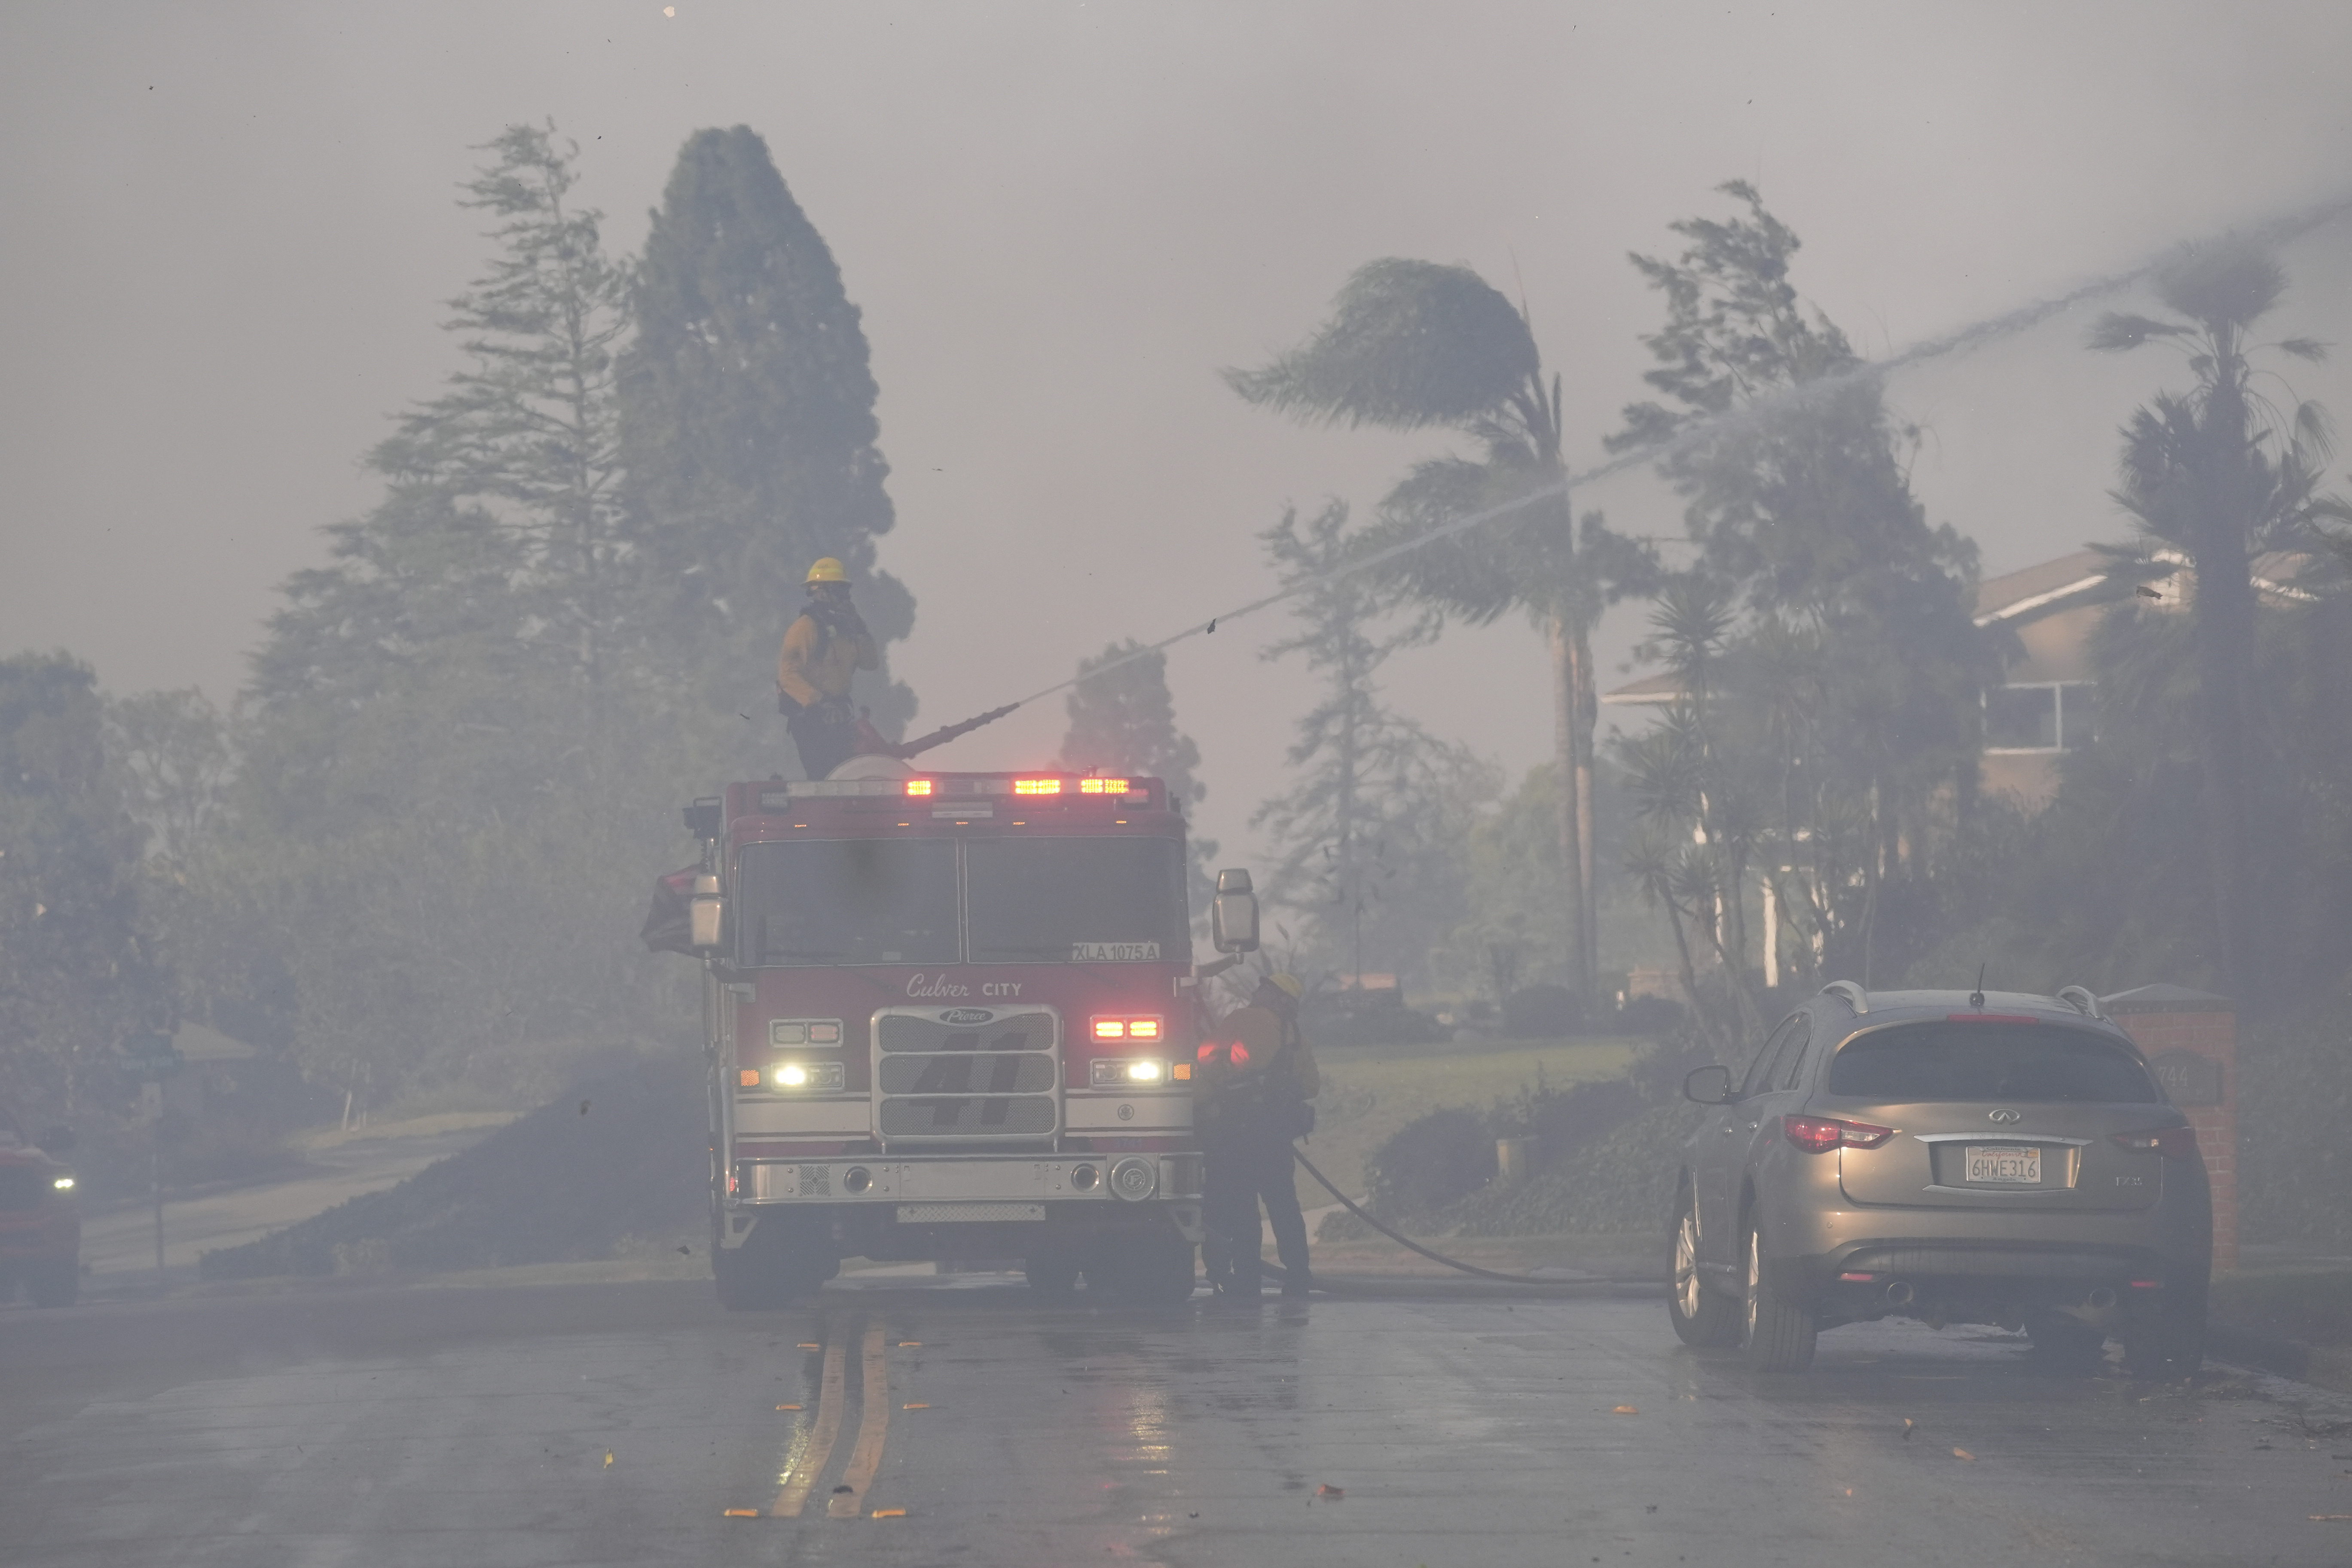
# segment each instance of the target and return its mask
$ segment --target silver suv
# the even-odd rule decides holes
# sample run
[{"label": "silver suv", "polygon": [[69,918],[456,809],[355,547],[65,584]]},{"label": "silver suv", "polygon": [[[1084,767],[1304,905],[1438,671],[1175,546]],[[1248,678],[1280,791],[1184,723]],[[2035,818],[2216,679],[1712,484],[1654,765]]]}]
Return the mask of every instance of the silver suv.
[{"label": "silver suv", "polygon": [[1827,986],[1771,1032],[1738,1082],[1720,1065],[1688,1074],[1685,1095],[1713,1109],[1684,1149],[1674,1225],[1670,1311],[1676,1334],[1692,1346],[1741,1346],[1758,1371],[1793,1372],[1810,1365],[1820,1329],[1887,1317],[2023,1328],[2040,1348],[2089,1355],[2116,1333],[2134,1373],[2183,1377],[2200,1363],[2210,1256],[2210,1196],[2194,1131],[2166,1097],[2138,1049],[2081,986],[2053,996],[1932,991],[1872,993],[1843,981]]}]

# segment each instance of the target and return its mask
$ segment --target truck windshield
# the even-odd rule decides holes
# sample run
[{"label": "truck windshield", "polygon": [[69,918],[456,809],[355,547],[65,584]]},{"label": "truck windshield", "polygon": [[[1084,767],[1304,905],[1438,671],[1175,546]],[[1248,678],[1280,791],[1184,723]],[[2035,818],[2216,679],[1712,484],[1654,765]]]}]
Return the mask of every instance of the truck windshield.
[{"label": "truck windshield", "polygon": [[970,952],[974,963],[1151,961],[1189,959],[1189,928],[1182,846],[1171,838],[1040,837],[973,840],[967,845]]},{"label": "truck windshield", "polygon": [[949,839],[813,841],[754,844],[742,849],[736,918],[739,962],[747,967],[843,963],[952,963],[958,959],[956,844]]},{"label": "truck windshield", "polygon": [[1898,1026],[1862,1036],[1844,1046],[1830,1066],[1828,1093],[1889,1103],[2006,1101],[2052,1103],[2163,1103],[2155,1080],[2127,1047],[2104,1035],[2063,1026],[2022,1026],[1956,1021]]}]

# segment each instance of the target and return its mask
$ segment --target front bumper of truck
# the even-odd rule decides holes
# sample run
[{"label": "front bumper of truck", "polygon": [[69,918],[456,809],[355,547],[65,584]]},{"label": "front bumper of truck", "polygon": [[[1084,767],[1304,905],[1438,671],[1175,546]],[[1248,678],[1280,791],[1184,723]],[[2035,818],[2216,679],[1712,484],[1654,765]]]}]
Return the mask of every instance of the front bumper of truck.
[{"label": "front bumper of truck", "polygon": [[724,1205],[734,1220],[723,1228],[722,1246],[740,1236],[756,1217],[823,1209],[844,1237],[961,1225],[1062,1230],[1170,1224],[1189,1241],[1202,1240],[1202,1156],[1195,1151],[1034,1156],[955,1155],[738,1161],[732,1165]]}]

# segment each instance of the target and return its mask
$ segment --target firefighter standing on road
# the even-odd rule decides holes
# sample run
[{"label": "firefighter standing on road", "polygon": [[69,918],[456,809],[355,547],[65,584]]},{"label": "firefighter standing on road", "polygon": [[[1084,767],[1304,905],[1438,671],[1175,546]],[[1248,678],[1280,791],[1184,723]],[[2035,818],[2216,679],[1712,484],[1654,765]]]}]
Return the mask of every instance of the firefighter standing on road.
[{"label": "firefighter standing on road", "polygon": [[804,581],[809,602],[784,635],[777,668],[778,710],[784,715],[808,778],[823,779],[856,752],[856,725],[847,700],[854,671],[879,668],[878,647],[852,604],[848,576],[842,561],[828,556],[814,563]]},{"label": "firefighter standing on road", "polygon": [[1291,1140],[1312,1129],[1311,1100],[1319,1087],[1319,1072],[1299,1030],[1296,1017],[1303,987],[1292,974],[1276,973],[1261,981],[1250,1004],[1222,1020],[1218,1039],[1200,1048],[1202,1082],[1195,1100],[1206,1159],[1205,1219],[1214,1245],[1208,1251],[1209,1273],[1218,1291],[1253,1298],[1261,1289],[1259,1203],[1263,1201],[1285,1274],[1284,1296],[1305,1295],[1312,1283],[1305,1224],[1294,1184]]}]

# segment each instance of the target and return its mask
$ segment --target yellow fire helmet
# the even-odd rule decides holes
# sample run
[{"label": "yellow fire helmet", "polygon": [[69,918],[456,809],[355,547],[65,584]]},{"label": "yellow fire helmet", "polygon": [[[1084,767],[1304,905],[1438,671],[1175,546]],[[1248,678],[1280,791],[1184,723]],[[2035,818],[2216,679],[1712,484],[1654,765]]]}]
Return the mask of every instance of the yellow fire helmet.
[{"label": "yellow fire helmet", "polygon": [[844,563],[836,558],[824,557],[812,563],[803,584],[834,583],[848,584],[849,578]]},{"label": "yellow fire helmet", "polygon": [[1284,992],[1295,1001],[1302,997],[1304,989],[1303,984],[1295,975],[1286,972],[1277,972],[1266,975],[1266,981]]}]

